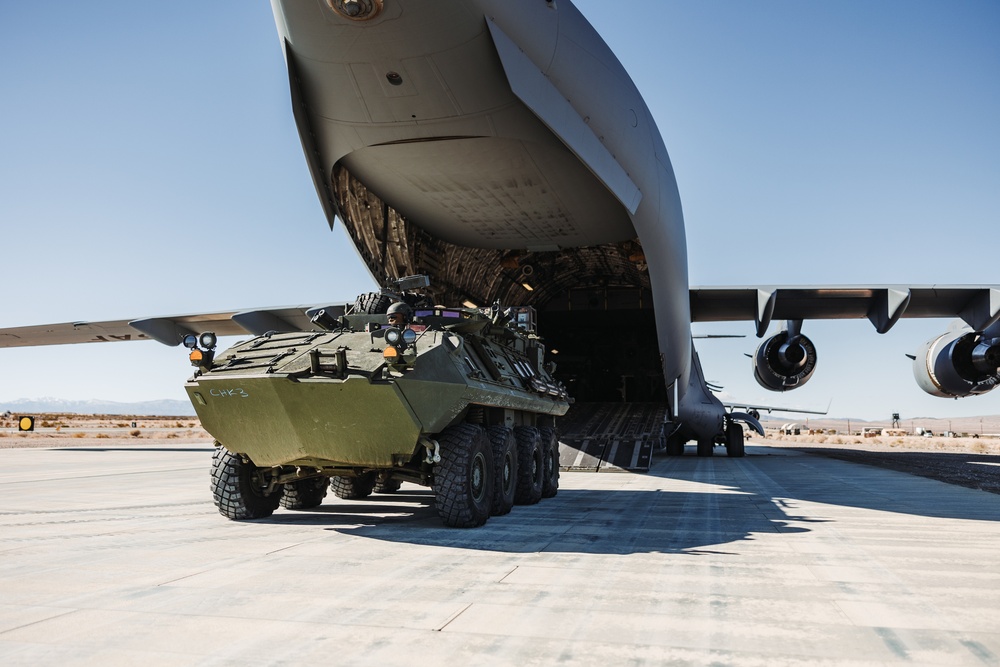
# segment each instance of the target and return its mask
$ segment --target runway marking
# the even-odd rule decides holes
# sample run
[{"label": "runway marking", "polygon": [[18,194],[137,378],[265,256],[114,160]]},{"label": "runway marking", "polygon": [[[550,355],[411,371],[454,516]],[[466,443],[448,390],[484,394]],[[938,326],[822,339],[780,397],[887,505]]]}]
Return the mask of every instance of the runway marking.
[{"label": "runway marking", "polygon": [[991,462],[973,461],[968,461],[965,463],[970,464],[977,465],[996,466],[1000,466],[1000,463]]}]

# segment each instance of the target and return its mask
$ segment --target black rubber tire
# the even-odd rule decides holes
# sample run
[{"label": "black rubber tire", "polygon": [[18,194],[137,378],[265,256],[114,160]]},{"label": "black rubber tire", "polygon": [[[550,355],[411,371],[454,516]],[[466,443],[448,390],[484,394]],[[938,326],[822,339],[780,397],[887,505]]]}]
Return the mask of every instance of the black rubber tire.
[{"label": "black rubber tire", "polygon": [[384,494],[392,494],[397,492],[401,487],[402,481],[395,479],[387,479],[383,481],[376,481],[373,489],[375,493]]},{"label": "black rubber tire", "polygon": [[540,432],[544,461],[544,470],[542,494],[542,498],[550,498],[556,496],[558,491],[560,474],[559,459],[559,444],[557,431],[552,428],[541,428]]},{"label": "black rubber tire", "polygon": [[212,459],[211,476],[211,488],[214,502],[221,515],[233,520],[248,520],[265,518],[273,514],[282,497],[282,487],[278,486],[269,494],[265,494],[261,486],[254,481],[256,469],[251,463],[244,463],[242,457],[218,445]]},{"label": "black rubber tire", "polygon": [[681,456],[684,454],[685,442],[678,439],[668,438],[666,445],[666,456]]},{"label": "black rubber tire", "polygon": [[499,425],[488,427],[487,432],[492,447],[494,468],[494,489],[491,513],[495,516],[509,514],[514,504],[518,479],[518,461],[517,446],[512,429]]},{"label": "black rubber tire", "polygon": [[714,439],[699,439],[697,442],[697,456],[702,457],[709,457],[713,456],[714,446]]},{"label": "black rubber tire", "polygon": [[528,505],[538,503],[541,499],[544,480],[544,458],[539,431],[535,427],[519,426],[514,428],[514,434],[517,445],[518,455],[518,482],[515,503],[521,505]]},{"label": "black rubber tire", "polygon": [[286,509],[295,510],[309,509],[320,505],[327,494],[328,482],[326,477],[315,477],[284,484],[284,490],[279,504]]},{"label": "black rubber tire", "polygon": [[493,499],[493,488],[494,476],[492,447],[484,429],[474,424],[458,424],[445,430],[439,437],[441,461],[435,465],[433,487],[435,495],[435,507],[446,526],[466,528],[479,526],[485,523],[490,516]]},{"label": "black rubber tire", "polygon": [[362,499],[368,497],[373,492],[376,481],[376,475],[373,471],[354,477],[332,477],[330,480],[330,488],[338,498],[352,500]]},{"label": "black rubber tire", "polygon": [[727,428],[726,435],[726,449],[729,457],[745,457],[745,449],[744,430],[742,425],[737,422],[730,422]]},{"label": "black rubber tire", "polygon": [[392,299],[378,292],[372,292],[359,295],[356,300],[353,309],[354,314],[384,314],[392,303]]}]

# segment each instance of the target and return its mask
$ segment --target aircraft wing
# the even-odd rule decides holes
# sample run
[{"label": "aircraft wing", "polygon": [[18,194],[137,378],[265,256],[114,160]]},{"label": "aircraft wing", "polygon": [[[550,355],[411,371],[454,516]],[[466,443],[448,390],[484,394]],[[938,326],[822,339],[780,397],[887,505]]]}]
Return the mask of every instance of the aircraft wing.
[{"label": "aircraft wing", "polygon": [[827,410],[820,411],[760,404],[755,404],[744,402],[733,402],[721,401],[724,406],[731,410],[739,409],[772,412],[788,412],[795,413],[824,415],[828,414],[829,405]]},{"label": "aircraft wing", "polygon": [[212,331],[218,336],[241,335],[260,335],[270,331],[301,331],[313,328],[312,317],[320,310],[326,310],[333,318],[345,313],[345,305],[333,305],[323,306],[309,305],[256,309],[238,310],[214,313],[141,318],[98,322],[73,322],[0,329],[0,348],[97,342],[111,342],[137,340],[154,340],[172,346],[180,344],[185,335]]},{"label": "aircraft wing", "polygon": [[868,318],[879,333],[885,333],[901,318],[958,317],[976,331],[982,331],[1000,319],[1000,285],[968,286],[915,286],[881,285],[877,286],[802,286],[694,287],[690,289],[691,317],[693,322],[742,321],[755,321],[757,337],[763,337],[772,319],[785,320]]}]

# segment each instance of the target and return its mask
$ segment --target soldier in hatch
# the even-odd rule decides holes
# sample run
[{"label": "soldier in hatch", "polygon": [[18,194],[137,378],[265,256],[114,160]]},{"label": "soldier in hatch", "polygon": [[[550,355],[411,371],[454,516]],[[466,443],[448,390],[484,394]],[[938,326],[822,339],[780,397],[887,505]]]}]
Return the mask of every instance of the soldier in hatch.
[{"label": "soldier in hatch", "polygon": [[402,329],[409,325],[413,314],[412,308],[407,304],[403,302],[395,302],[387,309],[387,320],[389,325],[395,327]]}]

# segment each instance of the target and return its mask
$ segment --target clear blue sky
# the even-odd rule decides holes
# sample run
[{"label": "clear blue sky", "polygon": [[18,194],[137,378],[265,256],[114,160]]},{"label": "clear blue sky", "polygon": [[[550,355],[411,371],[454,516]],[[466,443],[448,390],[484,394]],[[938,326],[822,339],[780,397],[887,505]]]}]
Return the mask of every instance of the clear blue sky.
[{"label": "clear blue sky", "polygon": [[[621,6],[602,0],[576,3],[617,53],[648,102],[672,157],[685,209],[692,284],[1000,283],[1000,2],[847,1],[689,2],[650,0]],[[0,2],[0,227],[3,243],[0,327],[348,300],[373,286],[341,228],[328,230],[305,166],[288,103],[287,78],[269,5],[264,1],[78,2]],[[906,354],[947,327],[947,321],[903,322],[883,337],[861,320],[806,324],[805,331],[819,347],[819,367],[811,384],[789,395],[769,394],[755,384],[745,352],[753,352],[755,339],[699,342],[707,377],[741,399],[823,408],[833,398],[832,415],[868,418],[994,414],[1000,412],[1000,393],[958,402],[928,397],[915,386]],[[189,373],[183,350],[150,343],[0,350],[0,400],[47,396],[128,401],[184,397],[181,386]],[[698,325],[700,333],[753,333],[751,324]]]}]

